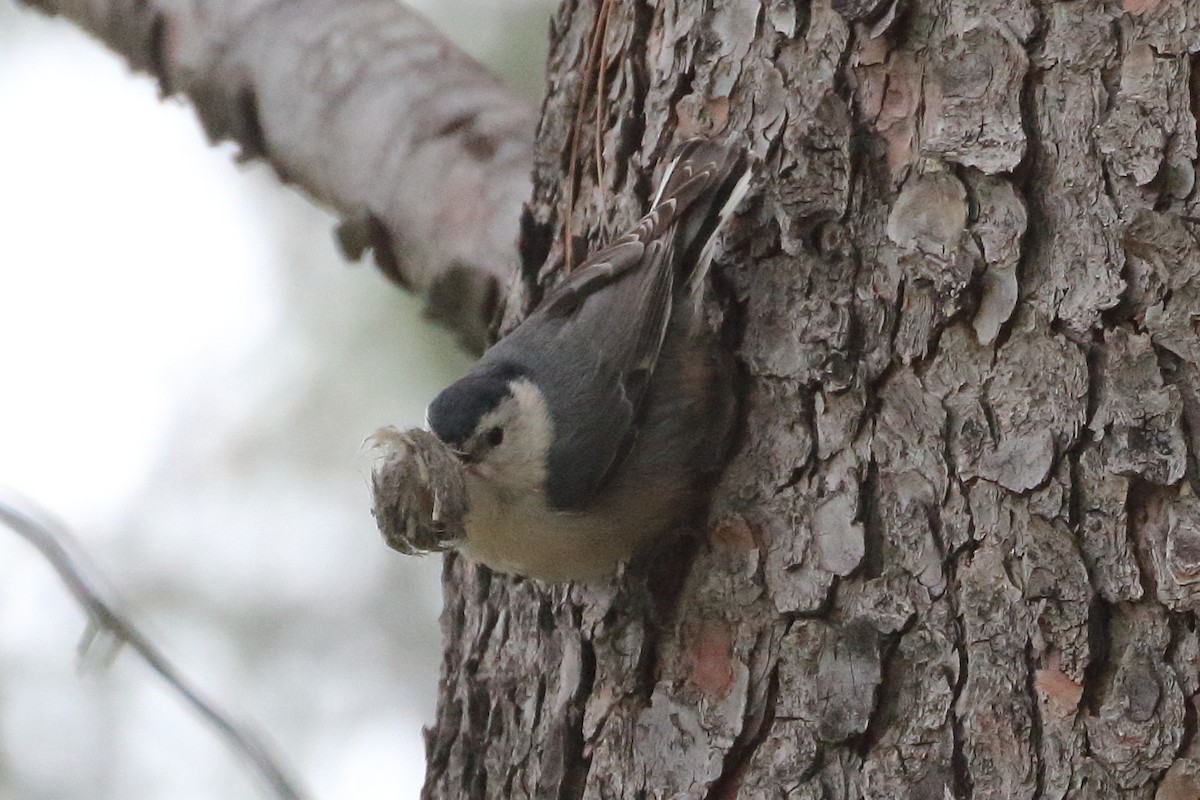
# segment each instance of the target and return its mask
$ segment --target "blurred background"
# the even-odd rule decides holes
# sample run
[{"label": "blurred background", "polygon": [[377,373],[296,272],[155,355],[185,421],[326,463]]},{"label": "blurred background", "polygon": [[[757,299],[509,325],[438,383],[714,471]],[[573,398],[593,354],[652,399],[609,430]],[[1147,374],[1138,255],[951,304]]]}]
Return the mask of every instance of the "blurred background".
[{"label": "blurred background", "polygon": [[[407,559],[384,548],[369,512],[369,458],[362,440],[380,425],[418,426],[429,398],[470,365],[448,334],[420,319],[420,302],[397,291],[370,266],[346,266],[331,243],[334,218],[278,184],[265,166],[234,167],[232,146],[211,148],[185,103],[158,100],[156,87],[72,26],[0,2],[0,484],[26,494],[65,520],[133,618],[205,693],[263,732],[317,798],[416,798],[423,774],[422,726],[432,720],[440,655],[440,558]],[[86,621],[50,568],[23,540],[0,528],[0,799],[254,798],[259,788],[217,739],[128,651],[100,673],[77,671],[75,647]],[[534,102],[541,96],[549,0],[426,0],[413,3],[480,59],[498,69]]]}]

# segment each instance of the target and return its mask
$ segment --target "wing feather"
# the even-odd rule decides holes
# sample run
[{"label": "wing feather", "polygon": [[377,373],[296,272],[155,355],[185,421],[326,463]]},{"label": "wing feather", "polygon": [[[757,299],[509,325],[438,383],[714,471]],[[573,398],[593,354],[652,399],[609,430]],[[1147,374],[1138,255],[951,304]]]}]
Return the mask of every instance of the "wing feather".
[{"label": "wing feather", "polygon": [[746,171],[743,153],[713,143],[692,141],[682,147],[678,158],[669,166],[652,208],[631,230],[591,256],[554,288],[529,318],[490,350],[482,360],[517,364],[540,386],[554,388],[545,393],[555,430],[549,456],[545,491],[552,507],[562,510],[582,510],[602,489],[637,440],[640,419],[650,392],[682,279],[691,283],[703,277],[704,264],[677,264],[705,251],[727,213],[728,188]]}]

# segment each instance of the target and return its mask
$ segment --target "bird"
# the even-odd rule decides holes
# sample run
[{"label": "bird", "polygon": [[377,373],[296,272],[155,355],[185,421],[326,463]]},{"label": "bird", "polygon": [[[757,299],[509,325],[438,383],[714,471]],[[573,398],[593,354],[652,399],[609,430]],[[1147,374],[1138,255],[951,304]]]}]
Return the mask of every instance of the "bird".
[{"label": "bird", "polygon": [[749,187],[752,172],[744,148],[695,138],[681,145],[666,169],[648,212],[628,231],[593,253],[546,295],[543,301],[514,329],[488,349],[467,375],[441,391],[427,407],[426,427],[454,453],[465,470],[468,507],[460,552],[496,571],[549,581],[596,580],[613,574],[643,546],[702,507],[705,486],[723,461],[734,414],[731,360],[704,319],[705,288],[716,242]]}]

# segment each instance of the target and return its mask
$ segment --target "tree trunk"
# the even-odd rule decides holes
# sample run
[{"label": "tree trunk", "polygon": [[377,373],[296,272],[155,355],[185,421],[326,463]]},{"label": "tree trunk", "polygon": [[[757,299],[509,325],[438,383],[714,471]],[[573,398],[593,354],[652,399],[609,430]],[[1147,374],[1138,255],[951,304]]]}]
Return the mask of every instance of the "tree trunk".
[{"label": "tree trunk", "polygon": [[695,546],[675,545],[648,575],[636,569],[612,585],[555,587],[498,576],[457,558],[448,561],[444,621],[447,648],[437,722],[428,733],[427,798],[484,798],[1194,798],[1200,795],[1195,610],[1200,603],[1200,502],[1193,496],[1200,369],[1200,247],[1193,230],[1197,116],[1200,3],[1072,0],[727,2],[646,4],[608,0],[566,0],[553,23],[548,89],[536,146],[535,195],[523,225],[524,291],[510,296],[509,317],[527,311],[551,243],[570,235],[572,260],[638,217],[672,143],[697,133],[738,139],[763,161],[716,270],[723,329],[742,362],[743,433]]}]

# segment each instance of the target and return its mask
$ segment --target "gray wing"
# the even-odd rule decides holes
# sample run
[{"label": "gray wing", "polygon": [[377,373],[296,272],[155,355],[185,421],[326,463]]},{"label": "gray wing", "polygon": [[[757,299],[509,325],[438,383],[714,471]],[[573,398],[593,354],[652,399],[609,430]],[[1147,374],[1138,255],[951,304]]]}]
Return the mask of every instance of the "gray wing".
[{"label": "gray wing", "polygon": [[582,509],[595,497],[632,447],[672,313],[677,281],[703,278],[705,252],[745,186],[746,162],[743,151],[702,140],[686,142],[666,172],[652,209],[633,229],[593,255],[550,292],[532,316],[489,351],[484,360],[516,363],[542,387],[556,429],[549,454],[546,493],[552,507],[567,510]]},{"label": "gray wing", "polygon": [[[648,243],[662,239],[675,240],[675,229],[682,223],[689,229],[707,220],[715,221],[712,207],[696,208],[698,200],[732,174],[736,179],[746,171],[740,151],[733,151],[703,140],[691,140],[684,145],[666,172],[652,208],[631,230],[593,255],[548,293],[537,311],[552,314],[570,313],[583,298],[624,277],[628,271],[644,268],[645,250]],[[684,230],[680,247],[687,250],[696,238],[710,239],[715,231]],[[727,200],[728,194],[716,194],[713,199]],[[667,265],[673,261],[673,253],[666,258]]]},{"label": "gray wing", "polygon": [[546,491],[551,506],[565,511],[584,508],[619,464],[636,438],[638,420],[657,362],[671,312],[674,281],[670,238],[637,241],[625,236],[584,263],[527,320],[489,352],[486,358],[519,364],[543,390],[556,431],[548,456]]}]

